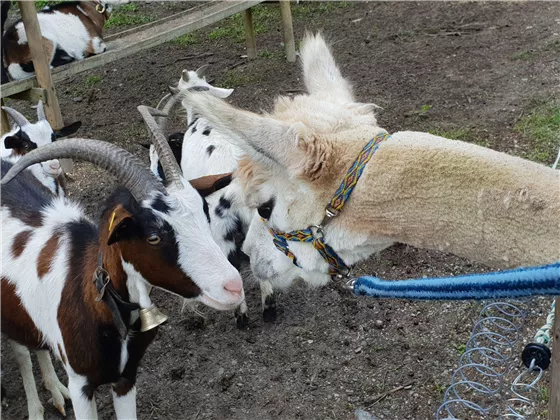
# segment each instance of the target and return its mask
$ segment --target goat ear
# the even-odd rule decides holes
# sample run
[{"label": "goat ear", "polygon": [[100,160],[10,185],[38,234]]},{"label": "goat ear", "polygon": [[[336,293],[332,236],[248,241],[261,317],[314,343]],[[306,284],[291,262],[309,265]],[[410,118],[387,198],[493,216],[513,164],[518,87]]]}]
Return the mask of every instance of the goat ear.
[{"label": "goat ear", "polygon": [[220,98],[224,99],[228,97],[233,93],[234,89],[227,89],[214,87],[210,87],[210,93],[219,98]]},{"label": "goat ear", "polygon": [[4,139],[4,145],[6,149],[14,149],[23,147],[23,139],[17,136],[9,136]]},{"label": "goat ear", "polygon": [[79,130],[82,124],[81,121],[77,121],[73,123],[62,128],[61,129],[54,132],[54,140],[64,137],[66,137],[72,134],[73,134]]},{"label": "goat ear", "polygon": [[307,135],[306,126],[302,123],[289,123],[235,108],[224,101],[215,97],[211,93],[183,91],[181,97],[184,106],[192,106],[194,112],[207,120],[209,124],[246,152],[250,157],[266,166],[277,164],[283,167],[297,167],[305,157],[305,152],[297,146],[299,140]]},{"label": "goat ear", "polygon": [[195,179],[189,181],[192,186],[196,189],[203,198],[227,186],[231,183],[232,177],[232,173],[223,173],[225,174],[210,175]]},{"label": "goat ear", "polygon": [[119,204],[115,208],[109,217],[108,224],[108,238],[107,245],[111,245],[114,243],[131,238],[136,235],[135,221],[132,214],[126,210],[123,206]]}]

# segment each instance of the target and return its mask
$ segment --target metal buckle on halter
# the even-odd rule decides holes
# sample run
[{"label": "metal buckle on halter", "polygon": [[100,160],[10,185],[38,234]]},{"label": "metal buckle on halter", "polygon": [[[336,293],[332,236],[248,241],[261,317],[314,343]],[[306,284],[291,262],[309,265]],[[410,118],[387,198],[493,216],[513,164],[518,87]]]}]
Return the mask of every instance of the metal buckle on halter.
[{"label": "metal buckle on halter", "polygon": [[339,215],[340,211],[336,209],[329,204],[325,209],[325,214],[328,219],[336,217]]},{"label": "metal buckle on halter", "polygon": [[323,239],[324,237],[324,227],[321,225],[310,225],[308,229],[310,230],[315,240],[316,239]]},{"label": "metal buckle on halter", "polygon": [[350,277],[351,272],[351,268],[349,267],[347,267],[345,271],[343,273],[335,274],[331,275],[331,279],[334,280],[344,280]]},{"label": "metal buckle on halter", "polygon": [[96,4],[96,11],[101,14],[105,13],[106,9],[106,8],[105,4],[101,3],[102,2]]},{"label": "metal buckle on halter", "polygon": [[[108,272],[102,267],[98,266],[94,274],[93,281],[96,286],[98,290],[98,295],[95,299],[96,302],[100,302],[103,298],[105,293],[106,288],[110,281],[110,277]],[[99,284],[102,284],[100,288]]]},{"label": "metal buckle on halter", "polygon": [[355,278],[349,279],[351,280],[346,281],[344,288],[349,290],[352,291],[354,290],[354,287],[357,279]]}]

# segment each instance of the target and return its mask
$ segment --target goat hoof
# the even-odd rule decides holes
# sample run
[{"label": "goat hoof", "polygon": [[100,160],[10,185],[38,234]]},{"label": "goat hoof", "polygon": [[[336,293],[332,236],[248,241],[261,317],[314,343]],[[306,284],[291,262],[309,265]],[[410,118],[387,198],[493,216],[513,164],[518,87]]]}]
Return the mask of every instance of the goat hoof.
[{"label": "goat hoof", "polygon": [[265,308],[263,311],[263,321],[268,323],[271,322],[275,322],[277,317],[276,307],[274,306],[270,306],[272,307]]},{"label": "goat hoof", "polygon": [[236,316],[236,320],[237,328],[243,330],[244,330],[248,329],[249,323],[248,316],[245,314],[239,314]]}]

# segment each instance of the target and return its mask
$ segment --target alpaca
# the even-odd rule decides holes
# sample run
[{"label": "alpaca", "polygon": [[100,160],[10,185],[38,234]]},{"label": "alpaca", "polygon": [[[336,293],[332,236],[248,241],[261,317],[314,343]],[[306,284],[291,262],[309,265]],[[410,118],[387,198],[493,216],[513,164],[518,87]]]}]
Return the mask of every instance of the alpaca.
[{"label": "alpaca", "polygon": [[[550,263],[560,261],[560,173],[546,166],[468,143],[419,132],[404,131],[394,133],[379,145],[365,169],[344,209],[323,228],[324,239],[348,266],[398,242],[421,248],[444,251],[493,267],[501,268]],[[307,93],[292,98],[278,97],[272,113],[261,115],[236,108],[204,92],[181,92],[183,103],[189,106],[246,152],[235,175],[242,182],[246,206],[257,209],[265,224],[254,218],[244,244],[244,251],[250,256],[254,275],[276,287],[285,286],[302,273],[309,284],[322,285],[329,281],[328,264],[310,243],[289,242],[289,249],[297,259],[300,269],[295,269],[292,260],[274,247],[268,228],[286,232],[319,225],[325,217],[325,209],[346,173],[368,141],[385,131],[378,125],[373,111],[376,105],[356,102],[349,82],[341,75],[328,46],[321,35],[306,34],[301,47],[301,60]]]}]

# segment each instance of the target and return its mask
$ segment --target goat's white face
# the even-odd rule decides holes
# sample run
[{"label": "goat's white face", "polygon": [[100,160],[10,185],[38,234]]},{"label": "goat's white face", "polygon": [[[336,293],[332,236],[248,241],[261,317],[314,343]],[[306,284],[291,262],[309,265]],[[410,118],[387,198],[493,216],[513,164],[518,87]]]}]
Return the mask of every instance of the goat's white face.
[{"label": "goat's white face", "polygon": [[199,194],[187,181],[183,181],[184,189],[179,190],[172,186],[168,188],[169,195],[165,197],[160,197],[153,202],[147,203],[161,219],[169,224],[173,229],[178,249],[178,255],[177,262],[179,267],[188,278],[200,289],[201,293],[184,293],[179,290],[166,289],[186,297],[186,294],[191,294],[192,298],[218,310],[226,310],[233,309],[244,301],[244,291],[241,277],[237,270],[232,266],[212,238],[207,216],[204,210],[203,200]]},{"label": "goat's white face", "polygon": [[183,70],[181,78],[178,83],[177,87],[179,91],[183,91],[194,87],[198,87],[202,88],[207,89],[209,93],[218,98],[224,99],[228,97],[233,93],[234,89],[227,89],[215,87],[209,84],[206,80],[202,73],[201,69],[194,71]]},{"label": "goat's white face", "polygon": [[[234,108],[206,93],[185,92],[183,102],[244,150],[248,158],[241,161],[237,175],[244,187],[245,203],[258,211],[270,227],[285,232],[302,229],[321,223],[325,214],[324,210],[352,162],[343,156],[342,151],[357,149],[354,159],[373,134],[379,131],[373,110],[374,105],[355,103],[349,83],[341,75],[328,48],[320,35],[307,37],[302,45],[302,56],[305,84],[310,95],[301,95],[294,98],[278,98],[272,115],[262,116]],[[254,219],[244,244],[244,251],[249,255],[257,277],[292,279],[302,274],[284,254],[274,247],[270,233]],[[355,248],[365,244],[367,238],[355,234],[350,239],[338,220],[329,225],[325,233],[326,240],[349,265],[363,257],[364,251],[360,250],[354,255]],[[310,244],[289,241],[289,246],[312,283],[321,284],[328,280],[328,265]]]}]

